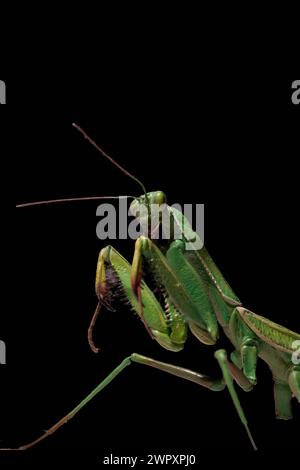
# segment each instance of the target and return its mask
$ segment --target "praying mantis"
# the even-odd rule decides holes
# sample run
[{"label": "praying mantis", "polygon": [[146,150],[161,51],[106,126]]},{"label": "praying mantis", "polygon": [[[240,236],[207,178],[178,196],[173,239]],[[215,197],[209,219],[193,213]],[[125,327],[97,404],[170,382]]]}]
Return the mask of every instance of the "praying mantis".
[{"label": "praying mantis", "polygon": [[[274,392],[277,418],[288,419],[292,418],[291,403],[292,396],[300,402],[300,367],[292,361],[295,342],[300,341],[300,335],[292,331],[246,309],[228,284],[220,271],[204,247],[199,250],[185,250],[186,243],[195,243],[197,236],[181,213],[166,205],[166,197],[162,191],[148,192],[141,183],[102,151],[87,135],[81,128],[75,126],[87,139],[126,174],[142,186],[143,194],[132,201],[132,208],[145,207],[147,214],[151,216],[150,205],[165,206],[173,223],[182,228],[182,239],[169,238],[168,243],[161,244],[159,239],[155,239],[149,227],[136,241],[132,265],[110,245],[102,249],[99,255],[96,277],[96,294],[98,298],[98,304],[88,331],[88,338],[92,351],[98,352],[93,340],[93,330],[101,307],[111,308],[116,295],[121,296],[142,320],[151,338],[163,348],[173,352],[182,351],[190,331],[204,345],[216,345],[221,329],[230,341],[234,349],[229,359],[224,349],[217,350],[214,354],[221,373],[217,379],[187,369],[134,353],[126,358],[85,398],[68,414],[37,439],[14,450],[25,450],[34,446],[57,430],[76,414],[119,374],[132,363],[144,365],[195,383],[217,393],[228,388],[234,406],[250,440],[252,447],[257,449],[233,382],[248,392],[256,385],[256,369],[258,358],[269,366],[274,379]],[[154,288],[148,287],[148,276]],[[42,204],[38,202],[26,204],[29,206]]]}]

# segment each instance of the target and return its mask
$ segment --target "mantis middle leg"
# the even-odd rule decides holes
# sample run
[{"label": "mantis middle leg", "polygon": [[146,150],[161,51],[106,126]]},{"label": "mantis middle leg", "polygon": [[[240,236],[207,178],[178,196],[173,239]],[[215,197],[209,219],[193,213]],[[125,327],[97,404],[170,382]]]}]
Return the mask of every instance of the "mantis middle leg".
[{"label": "mantis middle leg", "polygon": [[[71,411],[61,419],[42,435],[33,441],[27,444],[17,448],[0,449],[1,450],[26,450],[34,446],[58,430],[62,425],[67,423],[72,418],[113,380],[121,372],[129,365],[133,362],[137,363],[158,369],[162,371],[193,382],[213,391],[222,391],[227,386],[235,407],[242,423],[246,430],[254,449],[257,449],[249,429],[247,421],[235,389],[233,383],[232,375],[239,384],[241,379],[240,372],[233,364],[229,363],[225,350],[220,350],[214,353],[222,371],[223,377],[219,379],[215,379],[197,372],[167,363],[161,362],[151,358],[134,353],[125,359],[88,395]],[[246,385],[246,378],[244,378],[244,385]],[[234,374],[236,369],[237,376]]]}]

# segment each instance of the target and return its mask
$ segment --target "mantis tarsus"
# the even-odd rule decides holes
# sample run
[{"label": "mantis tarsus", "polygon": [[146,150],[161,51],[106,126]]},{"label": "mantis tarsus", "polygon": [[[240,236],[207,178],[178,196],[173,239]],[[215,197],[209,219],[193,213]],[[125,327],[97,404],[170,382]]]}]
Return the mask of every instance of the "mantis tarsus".
[{"label": "mantis tarsus", "polygon": [[[119,374],[124,369],[133,362],[151,367],[196,383],[213,391],[220,391],[227,387],[237,412],[254,449],[257,449],[234,386],[234,381],[246,391],[250,391],[256,383],[256,368],[258,357],[267,363],[273,375],[276,412],[277,417],[283,419],[292,418],[291,399],[294,395],[300,402],[300,366],[292,363],[293,343],[300,340],[300,335],[270,321],[244,308],[204,247],[200,250],[186,250],[184,245],[196,235],[185,218],[183,238],[179,240],[171,237],[167,244],[160,245],[160,239],[154,239],[147,230],[136,242],[132,266],[111,246],[104,247],[99,255],[96,277],[96,292],[98,299],[98,304],[88,332],[88,340],[93,351],[97,352],[92,335],[94,325],[102,305],[110,308],[111,293],[115,291],[121,292],[123,296],[144,323],[151,337],[164,348],[176,352],[183,349],[189,329],[200,342],[208,345],[216,344],[221,328],[231,342],[234,348],[229,361],[226,351],[222,349],[214,352],[222,373],[220,378],[215,379],[193,371],[134,353],[129,356],[75,408],[40,437],[28,444],[12,450],[24,450],[32,447],[54,432],[71,418]],[[145,187],[131,174],[100,149],[97,145],[79,126],[75,125],[85,138],[124,173],[142,186],[143,196],[133,199],[132,206],[137,204],[144,205],[148,210],[151,204],[166,205],[166,196],[160,191],[147,193]],[[170,217],[174,224],[182,225],[183,215],[167,205]],[[62,200],[53,200],[19,205],[21,207],[62,202]],[[151,276],[151,280],[155,287],[155,293],[146,285],[147,277],[143,278],[144,270]],[[93,199],[110,199],[106,196]]]}]

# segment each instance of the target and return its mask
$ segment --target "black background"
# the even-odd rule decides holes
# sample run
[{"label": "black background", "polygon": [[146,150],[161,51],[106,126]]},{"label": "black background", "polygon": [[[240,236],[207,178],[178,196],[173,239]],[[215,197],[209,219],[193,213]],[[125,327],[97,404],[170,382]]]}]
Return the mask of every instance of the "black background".
[{"label": "black background", "polygon": [[[121,80],[100,75],[94,83],[38,80],[23,84],[7,81],[6,132],[8,139],[5,155],[13,162],[12,177],[17,203],[50,198],[95,195],[139,194],[139,188],[99,155],[70,125],[75,120],[114,158],[143,181],[148,190],[164,190],[170,203],[205,203],[205,243],[215,261],[245,306],[291,329],[299,331],[299,314],[297,305],[298,279],[292,273],[298,259],[298,196],[297,167],[299,128],[299,110],[291,101],[291,80],[238,76],[180,80],[170,72],[168,77],[146,70]],[[95,336],[102,351],[96,356],[87,345],[86,330],[95,306],[94,279],[98,252],[106,243],[99,241],[95,234],[97,202],[79,203],[17,210],[14,269],[10,278],[13,290],[1,338],[7,342],[7,366],[1,366],[1,444],[7,446],[20,445],[36,437],[72,408],[130,353],[137,352],[213,375],[220,374],[212,354],[215,348],[205,347],[189,336],[184,352],[175,354],[163,350],[150,339],[141,322],[126,308],[114,313],[104,312],[98,320]],[[147,454],[153,451],[183,453],[196,452],[198,457],[212,449],[230,453],[251,448],[226,392],[214,393],[154,370],[133,364],[71,421],[29,453],[64,451],[70,454],[89,453],[96,458],[113,453],[124,455]],[[282,452],[296,447],[300,421],[299,406],[294,402],[295,421],[283,422],[275,421],[272,382],[268,368],[261,362],[258,368],[258,384],[250,395],[238,392],[260,450],[276,449]],[[133,253],[134,241],[116,241],[111,243],[130,260]],[[10,109],[25,93],[30,100],[16,112]],[[222,337],[218,346],[231,350],[230,344]]]}]

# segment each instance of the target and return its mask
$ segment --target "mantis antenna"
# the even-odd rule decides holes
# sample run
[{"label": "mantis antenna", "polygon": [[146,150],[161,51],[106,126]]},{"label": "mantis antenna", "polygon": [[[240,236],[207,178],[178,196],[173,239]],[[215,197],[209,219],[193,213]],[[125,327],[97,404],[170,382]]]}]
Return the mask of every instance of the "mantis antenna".
[{"label": "mantis antenna", "polygon": [[[85,197],[67,198],[47,200],[38,201],[20,204],[16,205],[16,208],[23,208],[35,206],[55,204],[59,203],[76,202],[84,201],[116,199],[135,199],[135,196],[93,196]],[[129,172],[118,163],[99,146],[80,126],[75,123],[72,123],[72,126],[79,131],[88,142],[99,152],[112,163],[121,171],[127,176],[133,180],[140,185],[145,196],[145,197],[149,215],[150,211],[149,201],[145,187],[141,181]]]},{"label": "mantis antenna", "polygon": [[21,204],[16,205],[16,208],[22,208],[34,206],[53,204],[59,203],[76,202],[96,200],[118,199],[130,199],[130,198],[134,199],[134,196],[90,196],[88,197],[64,198],[60,199],[46,200],[27,203]]},{"label": "mantis antenna", "polygon": [[106,158],[122,172],[127,176],[132,179],[139,184],[143,191],[147,199],[147,192],[142,182],[123,167],[118,163],[109,155],[91,138],[80,126],[75,123],[72,123],[72,126],[79,131],[88,142],[93,146]]},{"label": "mantis antenna", "polygon": [[139,184],[142,189],[144,194],[148,212],[148,215],[149,229],[151,224],[150,219],[150,205],[149,200],[146,189],[142,182],[136,177],[129,172],[123,167],[118,163],[99,146],[81,127],[75,123],[72,123],[72,126],[80,132],[83,136],[91,145],[114,165],[122,172],[127,176]]}]

